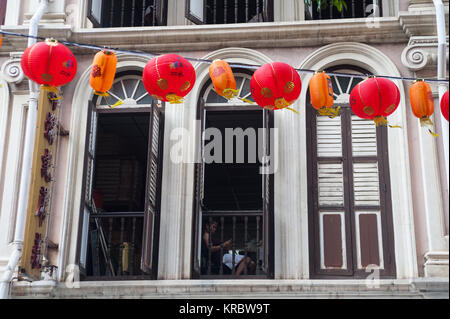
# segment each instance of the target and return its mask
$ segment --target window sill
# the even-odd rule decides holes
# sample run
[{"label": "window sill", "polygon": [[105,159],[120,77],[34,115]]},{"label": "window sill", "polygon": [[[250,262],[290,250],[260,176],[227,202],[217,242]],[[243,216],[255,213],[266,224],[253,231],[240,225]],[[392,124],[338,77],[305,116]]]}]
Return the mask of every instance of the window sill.
[{"label": "window sill", "polygon": [[377,287],[375,282],[369,281],[372,286],[368,286],[366,280],[170,280],[106,282],[81,282],[72,286],[52,281],[24,282],[12,282],[12,298],[104,298],[175,298],[249,298],[354,298],[360,297],[369,298],[423,298],[430,294],[434,297],[448,298],[448,277],[446,278],[420,278],[409,280],[394,279],[390,280],[380,280]]}]

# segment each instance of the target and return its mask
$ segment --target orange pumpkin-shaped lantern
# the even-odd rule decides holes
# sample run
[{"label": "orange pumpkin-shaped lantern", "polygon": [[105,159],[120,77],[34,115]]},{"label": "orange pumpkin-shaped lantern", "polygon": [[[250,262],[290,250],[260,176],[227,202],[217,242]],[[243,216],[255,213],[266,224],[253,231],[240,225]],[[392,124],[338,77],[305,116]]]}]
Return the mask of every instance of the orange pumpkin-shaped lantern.
[{"label": "orange pumpkin-shaped lantern", "polygon": [[222,60],[216,60],[209,66],[209,71],[210,77],[213,83],[216,93],[228,99],[237,97],[238,93],[236,89],[236,81],[231,68],[229,64]]},{"label": "orange pumpkin-shaped lantern", "polygon": [[314,74],[309,83],[309,87],[311,103],[314,108],[318,111],[319,115],[335,117],[338,113],[340,108],[335,109],[331,107],[334,105],[333,90],[331,79],[325,72],[320,71]]},{"label": "orange pumpkin-shaped lantern", "polygon": [[434,104],[431,86],[423,80],[416,80],[411,86],[409,91],[410,99],[413,115],[419,118],[422,126],[428,125],[432,126],[434,124],[429,117],[434,113]]},{"label": "orange pumpkin-shaped lantern", "polygon": [[441,110],[442,114],[447,121],[449,121],[449,91],[447,91],[443,96],[441,102]]},{"label": "orange pumpkin-shaped lantern", "polygon": [[301,91],[301,80],[296,70],[286,63],[276,62],[264,65],[254,72],[250,84],[252,97],[259,106],[271,110],[287,108],[297,100]]},{"label": "orange pumpkin-shaped lantern", "polygon": [[350,95],[350,104],[354,114],[361,118],[373,120],[377,126],[388,126],[387,116],[391,115],[398,107],[400,102],[400,91],[393,81],[383,78],[370,77],[355,86]]},{"label": "orange pumpkin-shaped lantern", "polygon": [[77,62],[72,52],[66,47],[53,39],[47,39],[46,41],[37,43],[27,48],[24,52],[21,59],[21,66],[26,76],[30,79],[38,84],[43,85],[49,90],[55,90],[55,88],[66,84],[73,80],[76,74],[77,68]]},{"label": "orange pumpkin-shaped lantern", "polygon": [[113,52],[102,50],[94,56],[93,64],[90,76],[90,84],[93,89],[95,94],[103,96],[107,96],[107,91],[111,89],[115,76],[116,69],[117,63],[117,58]]},{"label": "orange pumpkin-shaped lantern", "polygon": [[174,54],[166,54],[168,55],[159,56],[150,60],[145,67],[143,73],[143,82],[146,89],[153,98],[173,104],[183,103],[183,99],[192,89],[195,83],[196,78],[195,71],[191,63],[181,56]]}]

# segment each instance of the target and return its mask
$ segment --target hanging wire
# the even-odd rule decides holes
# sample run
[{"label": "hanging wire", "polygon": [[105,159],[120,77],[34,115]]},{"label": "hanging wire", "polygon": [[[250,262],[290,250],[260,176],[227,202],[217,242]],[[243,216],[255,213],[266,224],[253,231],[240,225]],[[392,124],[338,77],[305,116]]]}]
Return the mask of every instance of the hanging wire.
[{"label": "hanging wire", "polygon": [[[101,46],[76,42],[66,41],[62,40],[62,41],[56,40],[60,43],[65,45],[96,50],[107,50],[119,53],[125,53],[139,56],[152,58],[160,55],[159,54],[148,52],[129,50],[118,48],[114,48],[106,46]],[[359,74],[338,72],[327,72],[328,75],[352,78],[365,78],[372,76],[394,80],[415,81],[419,79],[417,78],[382,75]],[[46,37],[33,36],[26,34],[17,33],[0,30],[0,34],[29,38],[32,38],[43,41],[47,39]],[[230,63],[230,67],[254,70],[258,69],[262,65],[255,65],[239,63]],[[183,57],[186,59],[193,62],[212,64],[214,61],[205,59],[188,57]],[[435,83],[449,83],[448,79],[420,79],[426,82]],[[317,72],[316,70],[293,68],[300,73],[309,73],[313,74]]]}]

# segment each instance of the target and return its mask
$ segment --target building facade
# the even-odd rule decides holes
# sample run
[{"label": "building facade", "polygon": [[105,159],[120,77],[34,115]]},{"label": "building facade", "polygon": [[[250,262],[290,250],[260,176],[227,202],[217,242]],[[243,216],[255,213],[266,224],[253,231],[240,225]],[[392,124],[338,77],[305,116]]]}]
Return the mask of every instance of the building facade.
[{"label": "building facade", "polygon": [[[95,95],[89,83],[95,49],[68,45],[78,61],[76,78],[60,89],[58,100],[52,100],[41,90],[39,104],[57,105],[55,142],[47,196],[38,201],[46,222],[39,238],[35,238],[35,202],[29,200],[23,251],[8,290],[10,298],[125,297],[161,298],[180,297],[398,297],[448,297],[448,122],[440,115],[438,85],[432,84],[435,100],[434,131],[440,135],[434,138],[412,113],[409,100],[410,80],[394,80],[400,91],[400,106],[388,121],[399,128],[378,127],[353,115],[349,106],[349,92],[363,77],[331,77],[336,103],[342,110],[334,119],[316,115],[309,101],[308,84],[312,73],[301,73],[302,87],[300,98],[291,107],[300,114],[287,110],[268,111],[249,103],[252,66],[279,61],[300,69],[409,78],[436,78],[438,41],[435,8],[432,0],[348,1],[346,11],[330,6],[320,9],[304,0],[254,1],[137,0],[133,1],[60,0],[49,2],[38,28],[39,36],[64,41],[116,48],[118,61],[115,82],[107,97]],[[3,33],[0,64],[0,275],[6,273],[18,236],[21,182],[31,87],[19,64],[28,39]],[[175,53],[195,60],[196,83],[182,104],[161,104],[147,93],[142,82],[142,73],[151,54]],[[2,32],[28,34],[31,18],[41,2],[37,0],[1,1]],[[232,63],[240,98],[228,101],[214,93],[207,62],[219,59]],[[243,131],[249,143],[241,142],[246,155],[240,161],[221,146],[212,152],[209,142],[223,137],[224,146],[230,129]],[[217,253],[204,248],[206,232],[211,240],[213,220],[218,223],[213,247],[232,239],[231,247],[220,247],[219,254],[230,252],[231,268],[223,260],[216,269],[211,264]],[[234,265],[241,256],[250,258],[242,274]],[[206,152],[218,160],[210,163],[200,155]],[[251,139],[260,142],[256,150],[249,147]],[[448,27],[448,1],[444,1],[446,23]],[[109,107],[120,99],[122,106]]]}]

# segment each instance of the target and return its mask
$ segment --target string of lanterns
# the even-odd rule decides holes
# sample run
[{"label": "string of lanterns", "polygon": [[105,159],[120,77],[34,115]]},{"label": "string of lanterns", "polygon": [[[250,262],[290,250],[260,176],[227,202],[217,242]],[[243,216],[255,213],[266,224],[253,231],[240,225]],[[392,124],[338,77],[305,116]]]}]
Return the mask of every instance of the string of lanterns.
[{"label": "string of lanterns", "polygon": [[[64,45],[53,39],[46,39],[27,48],[21,58],[21,65],[26,77],[51,91],[72,81],[77,71],[77,61],[72,52]],[[195,70],[189,60],[176,54],[166,54],[150,58],[143,71],[143,81],[145,89],[155,99],[173,104],[180,104],[193,88],[196,79]],[[293,109],[289,107],[299,98],[302,86],[301,80],[297,70],[285,63],[275,62],[256,67],[250,82],[251,94],[256,104],[268,110]],[[395,112],[400,102],[400,92],[396,84],[386,76],[366,76],[366,79],[356,85],[350,95],[350,105],[354,114],[361,118],[373,120],[377,126],[386,126],[388,122],[387,117]],[[90,84],[95,94],[107,97],[114,80],[117,62],[114,50],[104,48],[94,56],[90,77]],[[333,108],[333,90],[329,75],[322,71],[315,71],[309,84],[312,105],[320,115],[334,117],[338,115],[340,108]],[[434,112],[434,103],[430,85],[424,80],[413,79],[414,83],[410,87],[409,94],[413,114],[419,119],[422,126],[433,126],[430,117]],[[237,98],[236,83],[230,64],[221,60],[216,60],[211,63],[209,71],[216,93],[227,99]],[[449,98],[448,90],[441,100],[441,112],[445,120],[449,120]],[[118,101],[112,108],[124,102]],[[442,82],[442,80],[427,80],[427,81]],[[0,33],[12,34],[1,30]],[[77,46],[86,46],[78,43]]]}]

